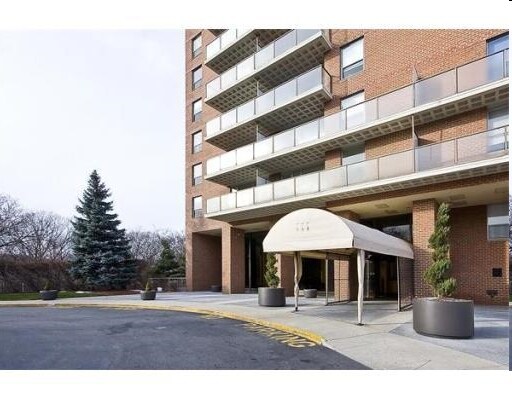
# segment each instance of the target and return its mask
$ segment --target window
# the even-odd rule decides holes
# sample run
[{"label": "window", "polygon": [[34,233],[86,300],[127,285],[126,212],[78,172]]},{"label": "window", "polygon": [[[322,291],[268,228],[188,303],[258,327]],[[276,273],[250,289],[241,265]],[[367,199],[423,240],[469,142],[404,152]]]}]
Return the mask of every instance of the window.
[{"label": "window", "polygon": [[343,110],[347,109],[346,113],[346,117],[347,129],[348,129],[366,122],[365,115],[365,104],[363,104],[364,100],[365,100],[364,91],[362,91],[346,97],[341,100],[341,109]]},{"label": "window", "polygon": [[192,202],[192,215],[194,218],[201,217],[203,216],[202,201],[202,196],[196,196],[198,197],[193,197]]},{"label": "window", "polygon": [[192,183],[194,186],[200,184],[202,181],[202,164],[201,163],[193,165],[193,174]]},{"label": "window", "polygon": [[488,110],[488,118],[487,125],[488,129],[487,148],[487,152],[500,151],[505,150],[506,146],[505,133],[503,127],[509,125],[509,116],[508,105],[500,106],[501,107],[493,108]]},{"label": "window", "polygon": [[193,58],[197,57],[201,52],[202,48],[202,39],[201,35],[199,35],[192,39],[192,54]]},{"label": "window", "polygon": [[194,154],[200,152],[202,149],[202,131],[201,131],[194,133],[192,136],[192,153]]},{"label": "window", "polygon": [[192,71],[192,88],[193,90],[197,88],[201,85],[202,81],[202,69],[200,66]]},{"label": "window", "polygon": [[346,78],[352,75],[354,75],[362,71],[364,66],[364,38],[361,38],[341,48],[341,59],[342,57],[341,76],[342,78]]},{"label": "window", "polygon": [[502,35],[492,38],[487,41],[487,55],[490,55],[504,50],[509,48],[509,36],[507,32],[506,34]]},{"label": "window", "polygon": [[357,163],[365,160],[365,143],[360,143],[354,145],[348,146],[342,149],[342,164],[347,165]]},{"label": "window", "polygon": [[507,203],[502,203],[500,204],[493,204],[487,206],[487,216],[488,240],[508,240],[509,228],[509,211]]},{"label": "window", "polygon": [[193,102],[192,107],[192,120],[193,122],[197,121],[201,118],[202,110],[202,100],[200,99],[198,100]]}]

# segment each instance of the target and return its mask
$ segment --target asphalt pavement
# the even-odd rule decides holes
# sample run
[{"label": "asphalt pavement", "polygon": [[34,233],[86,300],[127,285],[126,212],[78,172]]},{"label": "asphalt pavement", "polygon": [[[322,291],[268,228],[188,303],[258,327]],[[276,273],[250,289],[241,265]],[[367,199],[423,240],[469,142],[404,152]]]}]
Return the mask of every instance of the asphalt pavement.
[{"label": "asphalt pavement", "polygon": [[296,336],[234,320],[181,312],[148,310],[125,310],[82,308],[13,307],[0,309],[0,369],[186,369],[268,369],[366,369],[364,365],[327,348]]}]

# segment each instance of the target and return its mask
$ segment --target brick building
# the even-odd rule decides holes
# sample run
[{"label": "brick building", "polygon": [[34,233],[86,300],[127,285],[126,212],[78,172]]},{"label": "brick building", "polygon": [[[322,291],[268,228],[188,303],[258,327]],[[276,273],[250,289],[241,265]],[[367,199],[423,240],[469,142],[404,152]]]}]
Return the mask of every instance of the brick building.
[{"label": "brick building", "polygon": [[[451,204],[451,259],[458,284],[456,296],[490,304],[508,304],[508,65],[508,31],[500,29],[476,30],[209,30],[186,30],[186,240],[187,284],[188,290],[208,290],[211,285],[222,285],[223,293],[241,293],[264,285],[262,240],[277,219],[294,210],[309,207],[321,208],[411,242],[414,250],[414,261],[397,264],[396,259],[380,254],[366,254],[365,298],[370,299],[391,299],[431,295],[421,276],[431,260],[427,241],[432,232],[437,206],[443,201]],[[355,257],[331,260],[327,276],[320,260],[304,257],[301,287],[333,288],[336,301],[356,298]],[[281,284],[290,295],[293,289],[292,259],[286,256],[278,256]]]}]

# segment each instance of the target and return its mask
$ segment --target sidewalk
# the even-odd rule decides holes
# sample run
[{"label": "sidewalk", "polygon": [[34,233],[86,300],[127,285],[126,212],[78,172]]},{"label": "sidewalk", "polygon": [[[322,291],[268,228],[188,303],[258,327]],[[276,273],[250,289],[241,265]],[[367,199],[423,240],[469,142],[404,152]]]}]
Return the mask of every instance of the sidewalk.
[{"label": "sidewalk", "polygon": [[356,326],[356,305],[352,303],[323,306],[324,299],[306,299],[301,297],[299,301],[299,312],[293,312],[293,298],[287,298],[288,307],[276,308],[258,307],[256,294],[225,295],[207,292],[184,292],[179,293],[159,293],[155,301],[143,302],[138,295],[65,299],[50,302],[34,301],[1,302],[0,306],[26,305],[91,306],[143,307],[198,312],[219,313],[224,316],[236,319],[253,320],[300,334],[324,345],[373,369],[497,369],[508,370],[508,336],[509,324],[508,307],[475,307],[475,338],[466,340],[443,339],[426,337],[416,334],[412,328],[412,311],[397,312],[395,302],[366,302],[363,316],[364,326]]}]

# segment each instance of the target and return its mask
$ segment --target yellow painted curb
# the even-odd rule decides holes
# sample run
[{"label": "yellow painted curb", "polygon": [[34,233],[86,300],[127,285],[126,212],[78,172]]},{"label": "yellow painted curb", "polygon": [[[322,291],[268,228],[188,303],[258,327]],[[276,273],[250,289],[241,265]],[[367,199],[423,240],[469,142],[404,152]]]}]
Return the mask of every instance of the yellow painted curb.
[{"label": "yellow painted curb", "polygon": [[[312,332],[298,328],[291,327],[286,325],[267,321],[234,313],[215,310],[211,310],[185,306],[142,305],[126,304],[113,304],[91,303],[53,303],[51,304],[34,304],[34,306],[51,306],[65,308],[81,307],[102,308],[129,309],[135,310],[140,309],[144,309],[166,311],[172,311],[193,313],[207,315],[211,315],[251,323],[262,326],[275,329],[286,333],[293,334],[311,341],[318,345],[322,345],[324,341],[323,337]],[[29,304],[20,304],[20,306],[29,306]]]}]

